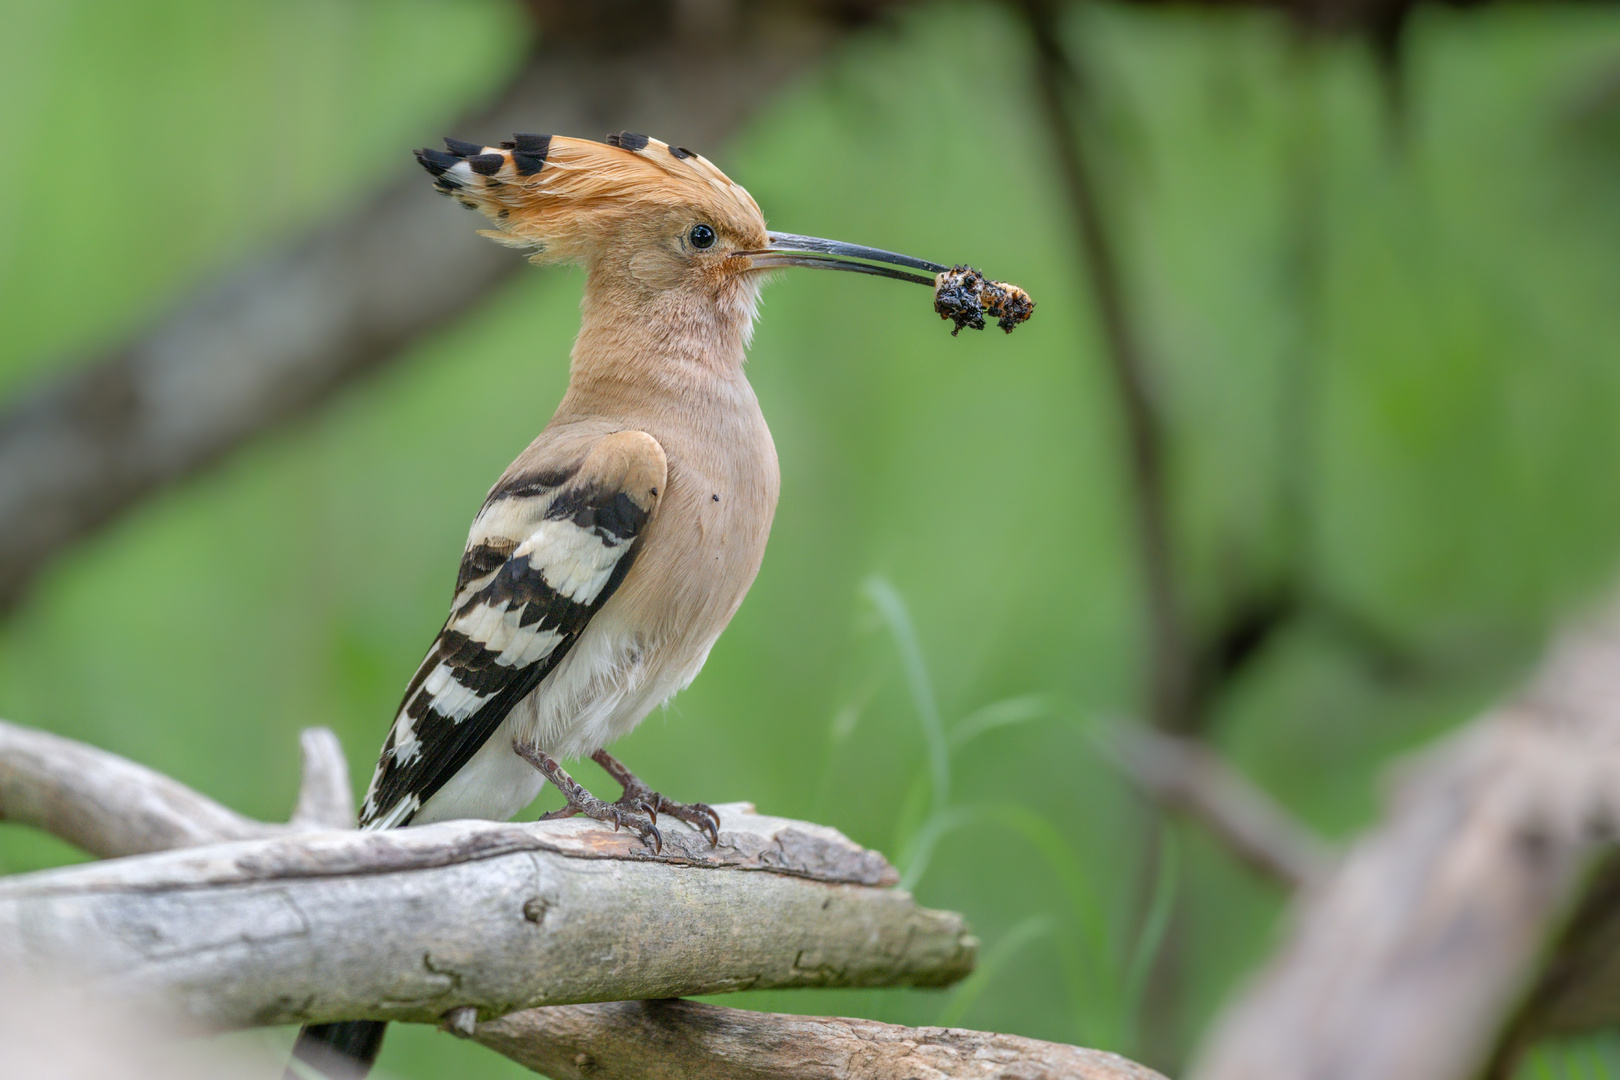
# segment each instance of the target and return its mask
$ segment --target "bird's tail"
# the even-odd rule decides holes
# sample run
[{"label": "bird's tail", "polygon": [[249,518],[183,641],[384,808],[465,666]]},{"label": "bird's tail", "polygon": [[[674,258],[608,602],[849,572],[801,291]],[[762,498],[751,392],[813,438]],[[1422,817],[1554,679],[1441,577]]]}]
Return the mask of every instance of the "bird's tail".
[{"label": "bird's tail", "polygon": [[371,1070],[380,1049],[387,1022],[363,1020],[304,1026],[300,1032],[292,1052],[292,1058],[308,1068],[303,1073],[290,1063],[282,1080],[305,1080],[310,1074],[331,1080],[363,1080]]}]

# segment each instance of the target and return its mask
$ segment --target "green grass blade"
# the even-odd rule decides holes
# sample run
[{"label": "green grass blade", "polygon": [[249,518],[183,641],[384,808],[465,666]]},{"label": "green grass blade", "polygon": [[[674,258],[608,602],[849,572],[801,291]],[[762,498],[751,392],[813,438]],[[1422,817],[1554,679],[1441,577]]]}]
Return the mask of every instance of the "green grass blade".
[{"label": "green grass blade", "polygon": [[948,737],[948,746],[953,752],[979,736],[1000,728],[1051,717],[1059,712],[1058,702],[1053,695],[1031,694],[990,703],[971,713],[953,726]]},{"label": "green grass blade", "polygon": [[1175,906],[1179,884],[1180,855],[1175,833],[1167,828],[1161,831],[1161,841],[1149,907],[1127,966],[1123,997],[1124,1020],[1133,1045],[1148,976],[1163,944]]},{"label": "green grass blade", "polygon": [[903,598],[887,579],[873,574],[862,584],[862,592],[874,605],[886,623],[895,642],[926,742],[934,791],[932,802],[936,812],[943,811],[949,800],[950,772],[949,751],[938,706],[914,626]]}]

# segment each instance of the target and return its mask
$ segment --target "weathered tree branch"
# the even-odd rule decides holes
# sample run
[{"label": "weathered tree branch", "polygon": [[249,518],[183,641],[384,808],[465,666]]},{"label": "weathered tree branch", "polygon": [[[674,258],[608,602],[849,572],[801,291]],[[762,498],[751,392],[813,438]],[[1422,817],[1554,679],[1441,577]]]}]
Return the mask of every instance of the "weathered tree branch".
[{"label": "weathered tree branch", "polygon": [[311,728],[302,732],[300,738],[303,780],[290,824],[303,827],[344,829],[351,827],[357,818],[354,798],[342,745],[334,733],[325,728]]},{"label": "weathered tree branch", "polygon": [[[775,1015],[669,1000],[522,1007],[537,1002],[631,998],[778,986],[938,985],[968,972],[977,946],[956,915],[916,908],[885,860],[824,827],[763,817],[744,804],[722,806],[721,844],[711,849],[697,833],[671,828],[663,854],[649,853],[638,839],[583,820],[514,824],[458,822],[381,833],[303,832],[251,822],[165,777],[102,751],[13,725],[0,725],[0,817],[35,824],[110,854],[173,842],[183,850],[0,879],[0,972],[51,987],[67,974],[85,1014],[118,1021],[131,1002],[178,1004],[166,1016],[211,1027],[357,1017],[434,1022],[551,1076],[883,1080],[953,1078],[1162,1080],[1158,1074],[1110,1054],[1018,1037],[953,1029],[899,1027],[866,1020]],[[340,747],[325,732],[305,734],[305,807],[340,809],[332,778],[345,772]],[[156,1045],[148,1038],[123,1056],[108,1024],[98,1054],[124,1064],[111,1074],[136,1080],[167,1073],[141,1064]],[[121,830],[88,828],[80,822],[98,812],[132,823]],[[247,833],[255,840],[211,844]]]},{"label": "weathered tree branch", "polygon": [[[884,859],[823,827],[763,817],[744,804],[723,805],[719,846],[682,827],[667,829],[663,854],[649,853],[638,838],[581,819],[521,824],[457,822],[383,833],[307,832],[250,821],[168,778],[111,754],[16,725],[0,724],[0,818],[38,825],[101,855],[179,850],[0,879],[0,968],[74,973],[109,998],[176,1001],[188,1020],[222,1026],[369,1017],[435,1022],[470,1008],[486,1017],[545,1002],[672,996],[756,987],[949,983],[971,969],[976,946],[958,916],[922,909],[891,887],[898,877]],[[309,733],[304,740],[306,775],[301,811],[350,814],[341,750],[328,733]]]},{"label": "weathered tree branch", "polygon": [[[413,342],[469,311],[524,265],[522,256],[477,236],[459,207],[435,196],[402,147],[399,178],[348,215],[211,283],[129,339],[24,393],[0,409],[0,611],[18,600],[30,579],[72,543],[117,518],[155,491],[200,471],[241,444],[324,402],[356,377],[386,364]],[[532,2],[544,31],[537,50],[493,104],[451,125],[461,138],[497,140],[519,130],[597,135],[626,125],[696,147],[715,147],[776,87],[822,53],[842,32],[890,5],[883,0],[811,0],[769,5],[639,0],[600,4]]]},{"label": "weathered tree branch", "polygon": [[296,810],[289,826],[252,820],[161,774],[119,756],[82,743],[0,720],[0,820],[32,825],[101,858],[111,858],[235,840],[272,837],[317,828],[344,828],[353,824],[354,814],[346,763],[336,736],[322,728],[302,733],[303,780]]},{"label": "weathered tree branch", "polygon": [[[1620,1021],[1620,908],[1613,905],[1615,836],[1620,826],[1620,615],[1612,613],[1562,641],[1526,694],[1404,767],[1385,822],[1362,838],[1335,868],[1302,896],[1286,944],[1208,1036],[1193,1076],[1208,1080],[1463,1080],[1491,1062],[1491,1075],[1507,1076],[1517,1052],[1547,1032],[1583,1029]],[[1589,880],[1594,864],[1607,857],[1607,871]]]},{"label": "weathered tree branch", "polygon": [[1115,763],[1152,798],[1204,825],[1240,862],[1290,888],[1302,888],[1321,878],[1335,860],[1331,847],[1199,739],[1168,735],[1145,727],[1121,726],[1108,733],[1104,746]]},{"label": "weathered tree branch", "polygon": [[846,1080],[1162,1080],[1158,1073],[1113,1054],[1014,1036],[944,1028],[908,1028],[868,1020],[761,1013],[684,1001],[626,1001],[603,1004],[550,1007],[528,1010],[478,1024],[471,1038],[555,1080]]},{"label": "weathered tree branch", "polygon": [[880,855],[858,848],[830,829],[756,815],[745,803],[723,806],[720,844],[714,849],[695,831],[669,828],[661,856],[648,852],[637,837],[580,819],[523,824],[452,822],[380,833],[318,832],[183,849],[0,879],[0,967],[71,972],[109,996],[171,1001],[193,1021],[221,1027],[363,1018],[433,1022],[464,1006],[491,1016],[534,1005],[712,993],[749,988],[950,984],[971,970],[976,944],[957,915],[918,908],[908,895],[890,888],[897,876]]}]

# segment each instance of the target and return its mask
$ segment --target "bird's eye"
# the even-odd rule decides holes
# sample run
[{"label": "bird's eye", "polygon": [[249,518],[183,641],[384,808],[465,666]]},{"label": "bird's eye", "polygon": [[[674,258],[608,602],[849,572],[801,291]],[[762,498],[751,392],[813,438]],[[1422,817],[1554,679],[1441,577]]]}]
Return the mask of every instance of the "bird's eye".
[{"label": "bird's eye", "polygon": [[690,231],[689,238],[693,246],[699,249],[707,249],[714,244],[716,237],[714,230],[708,225],[699,223],[693,226]]}]

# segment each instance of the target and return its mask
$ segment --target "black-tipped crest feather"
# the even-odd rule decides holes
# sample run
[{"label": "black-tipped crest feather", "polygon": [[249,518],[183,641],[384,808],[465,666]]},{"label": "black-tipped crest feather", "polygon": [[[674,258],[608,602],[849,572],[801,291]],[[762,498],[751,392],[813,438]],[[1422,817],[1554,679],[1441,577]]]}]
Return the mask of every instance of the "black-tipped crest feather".
[{"label": "black-tipped crest feather", "polygon": [[429,148],[425,148],[414,151],[418,160],[429,173],[435,176],[440,176],[462,159],[453,154]]}]

